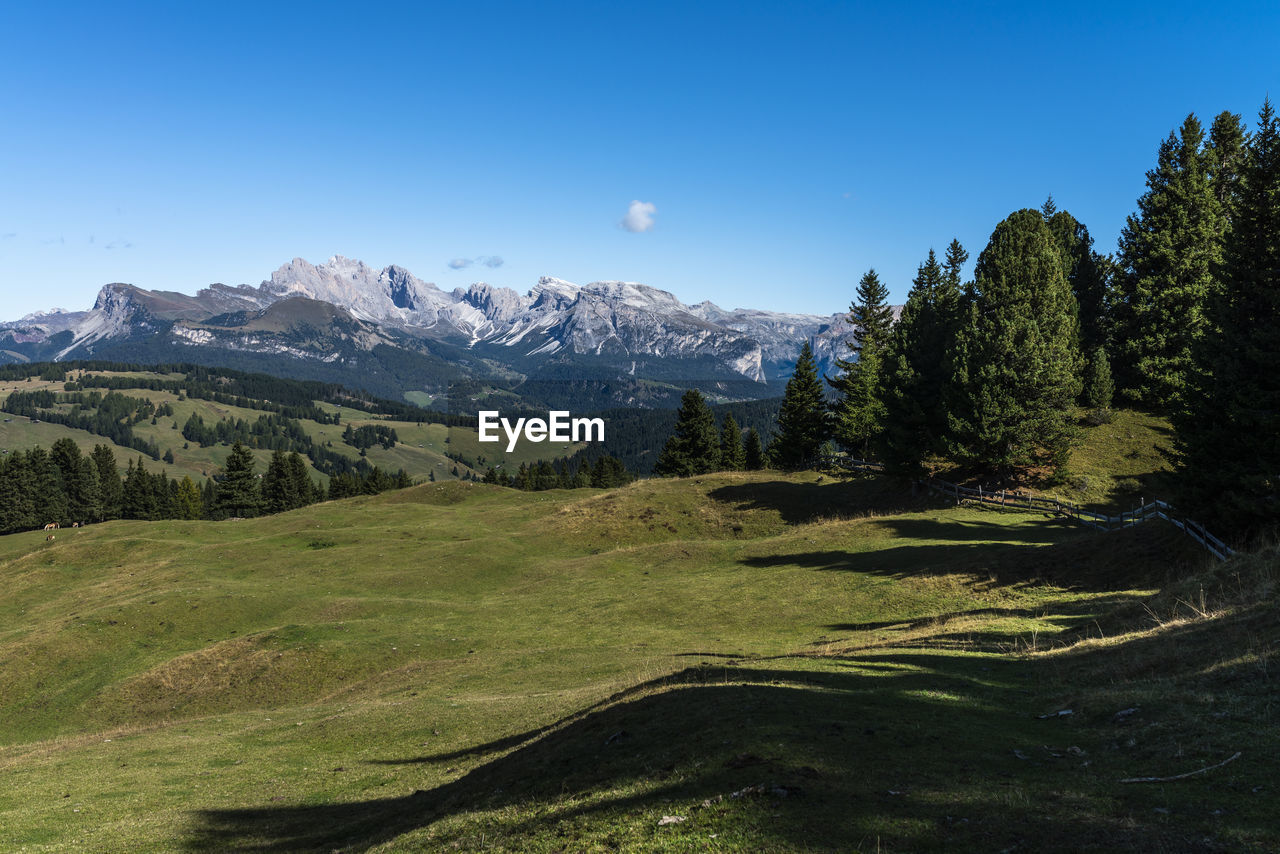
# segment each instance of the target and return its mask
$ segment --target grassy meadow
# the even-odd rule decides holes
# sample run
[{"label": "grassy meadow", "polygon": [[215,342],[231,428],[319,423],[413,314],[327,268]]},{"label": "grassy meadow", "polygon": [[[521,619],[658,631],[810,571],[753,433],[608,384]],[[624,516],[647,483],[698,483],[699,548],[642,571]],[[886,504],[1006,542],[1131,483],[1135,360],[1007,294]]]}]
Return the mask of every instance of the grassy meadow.
[{"label": "grassy meadow", "polygon": [[[482,476],[489,464],[513,474],[520,464],[571,456],[585,446],[580,443],[520,443],[508,453],[505,439],[498,443],[480,443],[475,429],[397,420],[332,403],[318,403],[323,410],[340,415],[339,425],[324,424],[308,419],[296,419],[304,431],[317,443],[328,443],[330,449],[357,462],[361,451],[341,441],[346,426],[381,425],[395,429],[400,442],[388,450],[376,444],[365,452],[368,462],[392,473],[403,469],[413,480],[451,480],[474,474]],[[252,423],[263,415],[262,411],[150,389],[123,389],[121,395],[151,400],[157,407],[168,403],[175,413],[133,425],[134,435],[174,454],[172,465],[142,456],[148,471],[165,471],[176,479],[188,474],[197,482],[221,469],[231,448],[226,443],[203,447],[185,440],[180,431],[192,414],[197,414],[210,426],[224,419],[240,419]],[[47,449],[60,438],[69,437],[87,454],[97,444],[110,445],[121,468],[139,457],[139,452],[87,431],[4,413],[0,423],[0,450],[19,450],[38,445]],[[14,391],[63,391],[64,381],[31,380],[0,381],[0,401]],[[97,376],[179,379],[183,375],[95,370]],[[271,451],[255,449],[259,471],[265,471]],[[329,477],[308,464],[312,479],[326,485]],[[460,455],[478,464],[474,469],[446,455]]]},{"label": "grassy meadow", "polygon": [[[911,496],[888,481],[767,472],[636,483],[620,490],[526,493],[454,481],[326,504],[272,517],[238,522],[114,522],[73,531],[0,537],[0,851],[803,851],[1274,850],[1280,839],[1273,803],[1276,763],[1274,556],[1251,556],[1214,568],[1171,528],[1154,524],[1106,535],[1034,515],[984,511]],[[1223,767],[1171,783],[1119,783],[1127,777],[1172,776],[1219,763],[1239,750],[1242,755]]]}]

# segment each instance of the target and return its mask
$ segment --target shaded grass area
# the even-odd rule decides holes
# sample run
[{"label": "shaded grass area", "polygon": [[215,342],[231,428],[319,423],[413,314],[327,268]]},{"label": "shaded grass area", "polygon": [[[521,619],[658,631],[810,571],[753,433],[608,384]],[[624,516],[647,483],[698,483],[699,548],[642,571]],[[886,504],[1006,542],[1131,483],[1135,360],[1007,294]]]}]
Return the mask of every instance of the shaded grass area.
[{"label": "shaded grass area", "polygon": [[1081,418],[1081,443],[1072,452],[1062,484],[1048,490],[1049,494],[1099,512],[1118,513],[1157,498],[1172,502],[1174,496],[1173,483],[1170,477],[1173,434],[1167,418],[1133,410],[1116,410],[1110,423],[1094,425]]},{"label": "shaded grass area", "polygon": [[1024,474],[1020,482],[1003,483],[941,459],[932,460],[934,474],[946,480],[993,490],[1007,488],[1055,498],[1094,511],[1115,515],[1157,498],[1171,502],[1176,494],[1171,476],[1173,433],[1168,420],[1162,416],[1134,410],[1119,409],[1112,412],[1113,420],[1102,424],[1093,423],[1082,409],[1077,411],[1076,424],[1078,439],[1063,470],[1054,477],[1048,469],[1033,470]]},{"label": "shaded grass area", "polygon": [[[374,851],[457,850],[572,851],[1268,850],[1280,841],[1267,790],[1275,773],[1274,680],[1267,670],[1277,628],[1265,562],[1207,579],[1184,541],[1153,525],[1104,536],[1025,515],[954,508],[904,496],[882,480],[844,481],[766,473],[635,484],[622,490],[527,494],[456,483],[437,484],[240,523],[115,523],[77,531],[53,550],[29,534],[0,538],[0,770],[13,785],[0,794],[0,850]],[[1119,785],[1124,776],[1174,774],[1211,764],[1246,746],[1245,756],[1213,774],[1155,787]]]}]

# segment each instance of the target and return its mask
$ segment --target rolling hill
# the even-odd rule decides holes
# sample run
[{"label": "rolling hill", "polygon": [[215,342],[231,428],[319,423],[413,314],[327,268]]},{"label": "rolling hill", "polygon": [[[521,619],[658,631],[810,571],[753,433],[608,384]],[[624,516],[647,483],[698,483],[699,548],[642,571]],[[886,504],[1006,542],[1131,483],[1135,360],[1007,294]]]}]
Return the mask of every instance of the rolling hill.
[{"label": "rolling hill", "polygon": [[[1265,663],[1275,654],[1274,553],[1247,557],[1212,572],[1172,529],[1151,525],[1112,534],[1093,533],[1035,516],[960,508],[909,497],[886,480],[758,473],[636,483],[621,490],[527,493],[466,483],[438,483],[241,522],[115,522],[67,533],[54,544],[33,533],[0,537],[0,768],[11,783],[0,796],[0,849],[36,851],[752,850],[1268,850],[1280,840],[1267,789],[1275,775],[1274,685]],[[1122,778],[1171,776],[1218,764],[1239,750],[1239,759],[1174,784],[1122,784]]]}]

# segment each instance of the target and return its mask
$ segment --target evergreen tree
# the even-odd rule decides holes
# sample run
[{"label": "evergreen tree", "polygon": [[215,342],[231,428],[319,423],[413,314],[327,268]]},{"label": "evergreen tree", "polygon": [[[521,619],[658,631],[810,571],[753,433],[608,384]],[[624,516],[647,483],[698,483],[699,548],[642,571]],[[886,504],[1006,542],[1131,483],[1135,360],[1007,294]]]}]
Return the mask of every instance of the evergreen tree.
[{"label": "evergreen tree", "polygon": [[919,268],[898,321],[894,327],[885,352],[881,383],[878,391],[883,409],[879,453],[890,470],[913,477],[923,473],[925,458],[943,451],[947,427],[943,402],[943,390],[951,378],[944,366],[955,341],[960,269],[968,255],[954,239],[948,250],[947,268],[940,265],[932,249]]},{"label": "evergreen tree", "polygon": [[297,491],[296,485],[290,474],[285,454],[282,450],[276,449],[272,453],[267,470],[262,479],[261,484],[262,511],[269,514],[283,512],[302,506],[302,501]]},{"label": "evergreen tree", "polygon": [[1147,190],[1138,201],[1138,214],[1130,215],[1121,236],[1118,261],[1119,273],[1116,313],[1116,365],[1125,394],[1138,404],[1158,409],[1174,407],[1184,389],[1193,346],[1205,327],[1205,306],[1215,288],[1215,271],[1221,263],[1222,241],[1226,222],[1209,180],[1210,160],[1204,151],[1204,132],[1194,114],[1186,118],[1178,135],[1171,134],[1160,146],[1157,167],[1147,174]]},{"label": "evergreen tree", "polygon": [[27,452],[27,464],[30,473],[33,503],[37,518],[42,520],[41,525],[51,522],[62,524],[69,524],[68,505],[64,483],[60,470],[48,453],[42,447],[36,447]]},{"label": "evergreen tree", "polygon": [[888,290],[880,281],[875,271],[871,268],[859,283],[856,301],[851,305],[849,320],[856,337],[848,344],[854,357],[836,359],[837,376],[826,380],[836,393],[830,424],[833,435],[840,444],[865,458],[869,456],[870,443],[880,434],[883,410],[878,389],[881,380],[882,352],[890,336],[892,325],[892,310],[888,303]]},{"label": "evergreen tree", "polygon": [[1208,154],[1209,179],[1223,216],[1229,225],[1233,222],[1240,193],[1240,175],[1247,152],[1248,133],[1240,115],[1224,111],[1215,118],[1209,133]]},{"label": "evergreen tree", "polygon": [[998,224],[975,266],[974,279],[966,292],[966,323],[959,328],[951,363],[955,377],[946,391],[951,451],[960,461],[992,470],[1006,478],[1018,467],[1048,464],[1057,468],[1064,463],[1074,434],[1068,408],[1080,393],[1081,364],[1074,299],[1066,280],[1057,244],[1038,210],[1020,210]]},{"label": "evergreen tree", "polygon": [[286,468],[288,476],[292,484],[292,490],[298,501],[297,507],[303,506],[323,500],[323,490],[311,477],[308,471],[307,464],[300,454],[295,451],[290,453],[286,460]]},{"label": "evergreen tree", "polygon": [[831,428],[834,439],[846,449],[864,459],[869,458],[871,445],[880,439],[886,410],[882,400],[881,389],[883,370],[882,346],[873,339],[862,347],[857,362],[851,363],[847,372],[832,384],[839,390],[840,396],[832,406]]},{"label": "evergreen tree", "polygon": [[50,452],[51,459],[60,471],[67,500],[67,514],[74,521],[92,521],[98,519],[101,513],[101,497],[96,466],[82,454],[77,444],[71,438],[62,438],[54,442]]},{"label": "evergreen tree", "polygon": [[612,488],[626,485],[633,479],[620,460],[612,456],[607,455],[597,459],[592,469],[591,486],[597,488]]},{"label": "evergreen tree", "polygon": [[[361,487],[355,476],[348,472],[342,472],[331,477],[327,493],[328,500],[337,500],[356,496],[360,494]],[[434,480],[434,472],[430,472],[430,479]]]},{"label": "evergreen tree", "polygon": [[765,455],[762,441],[759,434],[755,428],[749,428],[745,434],[743,443],[744,453],[744,469],[753,471],[763,469],[765,465]]},{"label": "evergreen tree", "polygon": [[203,510],[203,518],[210,519],[216,519],[221,518],[221,514],[218,509],[217,492],[216,484],[213,478],[207,476],[201,488],[201,502]]},{"label": "evergreen tree", "polygon": [[1109,364],[1104,347],[1096,347],[1090,356],[1086,371],[1082,400],[1083,404],[1099,414],[1109,410],[1112,402],[1114,387]]},{"label": "evergreen tree", "polygon": [[889,292],[887,288],[880,280],[875,270],[871,268],[860,280],[856,292],[856,300],[851,304],[849,320],[853,329],[854,339],[850,346],[855,353],[860,353],[863,347],[869,344],[873,346],[882,345],[888,334],[893,322],[892,307],[888,304]]},{"label": "evergreen tree", "polygon": [[123,484],[113,452],[109,445],[97,444],[94,448],[90,456],[96,470],[99,488],[100,506],[99,520],[118,518],[121,514]]},{"label": "evergreen tree", "polygon": [[28,454],[17,452],[0,457],[0,534],[35,529],[44,524],[37,514],[34,481],[28,461]]},{"label": "evergreen tree", "polygon": [[1092,353],[1096,348],[1108,346],[1108,327],[1110,312],[1110,264],[1093,249],[1093,240],[1086,226],[1064,210],[1058,210],[1046,223],[1055,238],[1062,254],[1065,275],[1078,307],[1082,351]]},{"label": "evergreen tree", "polygon": [[536,491],[542,491],[555,488],[558,483],[558,476],[551,464],[544,460],[539,460],[530,468],[529,479],[530,483],[529,488]]},{"label": "evergreen tree", "polygon": [[[813,462],[821,446],[830,436],[830,421],[821,383],[818,378],[810,344],[806,341],[802,348],[792,376],[786,387],[778,418],[778,431],[769,447],[769,457],[772,464],[785,469],[799,469]],[[878,340],[873,332],[869,340]]]},{"label": "evergreen tree", "polygon": [[218,487],[218,505],[221,512],[230,517],[248,518],[258,515],[261,505],[261,495],[254,469],[254,457],[250,450],[237,440],[233,445],[224,465],[223,477]]},{"label": "evergreen tree", "polygon": [[140,520],[153,520],[159,518],[157,497],[154,488],[154,481],[146,470],[140,455],[136,465],[130,459],[123,484],[121,514],[122,518]]},{"label": "evergreen tree", "polygon": [[715,471],[720,468],[720,438],[716,427],[714,415],[700,392],[696,389],[689,389],[684,393],[673,434],[665,444],[653,469],[655,475],[667,477],[683,477]]},{"label": "evergreen tree", "polygon": [[936,300],[942,308],[951,308],[953,314],[957,311],[961,295],[962,283],[962,270],[969,257],[969,253],[965,250],[958,240],[953,238],[946,251],[943,284],[938,290]]},{"label": "evergreen tree", "polygon": [[193,520],[203,518],[203,502],[200,488],[196,486],[189,476],[184,476],[182,480],[178,485],[177,506],[177,516],[182,519]]},{"label": "evergreen tree", "polygon": [[157,498],[157,519],[167,519],[180,518],[179,493],[179,486],[177,482],[168,478],[166,470],[152,476],[154,493]]},{"label": "evergreen tree", "polygon": [[1280,522],[1280,124],[1269,98],[1260,109],[1258,125],[1240,167],[1239,190],[1234,218],[1225,246],[1222,290],[1210,304],[1208,331],[1195,349],[1195,367],[1184,407],[1175,414],[1180,504],[1216,532],[1246,540],[1272,535]]},{"label": "evergreen tree", "polygon": [[720,439],[720,456],[722,469],[730,471],[742,470],[746,459],[742,442],[742,433],[732,413],[725,413]]}]

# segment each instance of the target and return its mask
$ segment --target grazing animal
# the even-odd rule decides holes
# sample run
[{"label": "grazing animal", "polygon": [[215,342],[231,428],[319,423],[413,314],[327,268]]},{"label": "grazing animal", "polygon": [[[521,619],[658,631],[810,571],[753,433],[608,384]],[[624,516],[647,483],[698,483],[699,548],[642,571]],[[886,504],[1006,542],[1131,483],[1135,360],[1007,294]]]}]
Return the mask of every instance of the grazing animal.
[{"label": "grazing animal", "polygon": [[79,522],[73,522],[72,528],[77,528],[81,527],[81,523]]},{"label": "grazing animal", "polygon": [[56,522],[52,522],[45,525],[44,528],[45,531],[57,529],[61,526]]},{"label": "grazing animal", "polygon": [[49,534],[46,538],[46,542],[54,541],[56,538],[54,534]]}]

